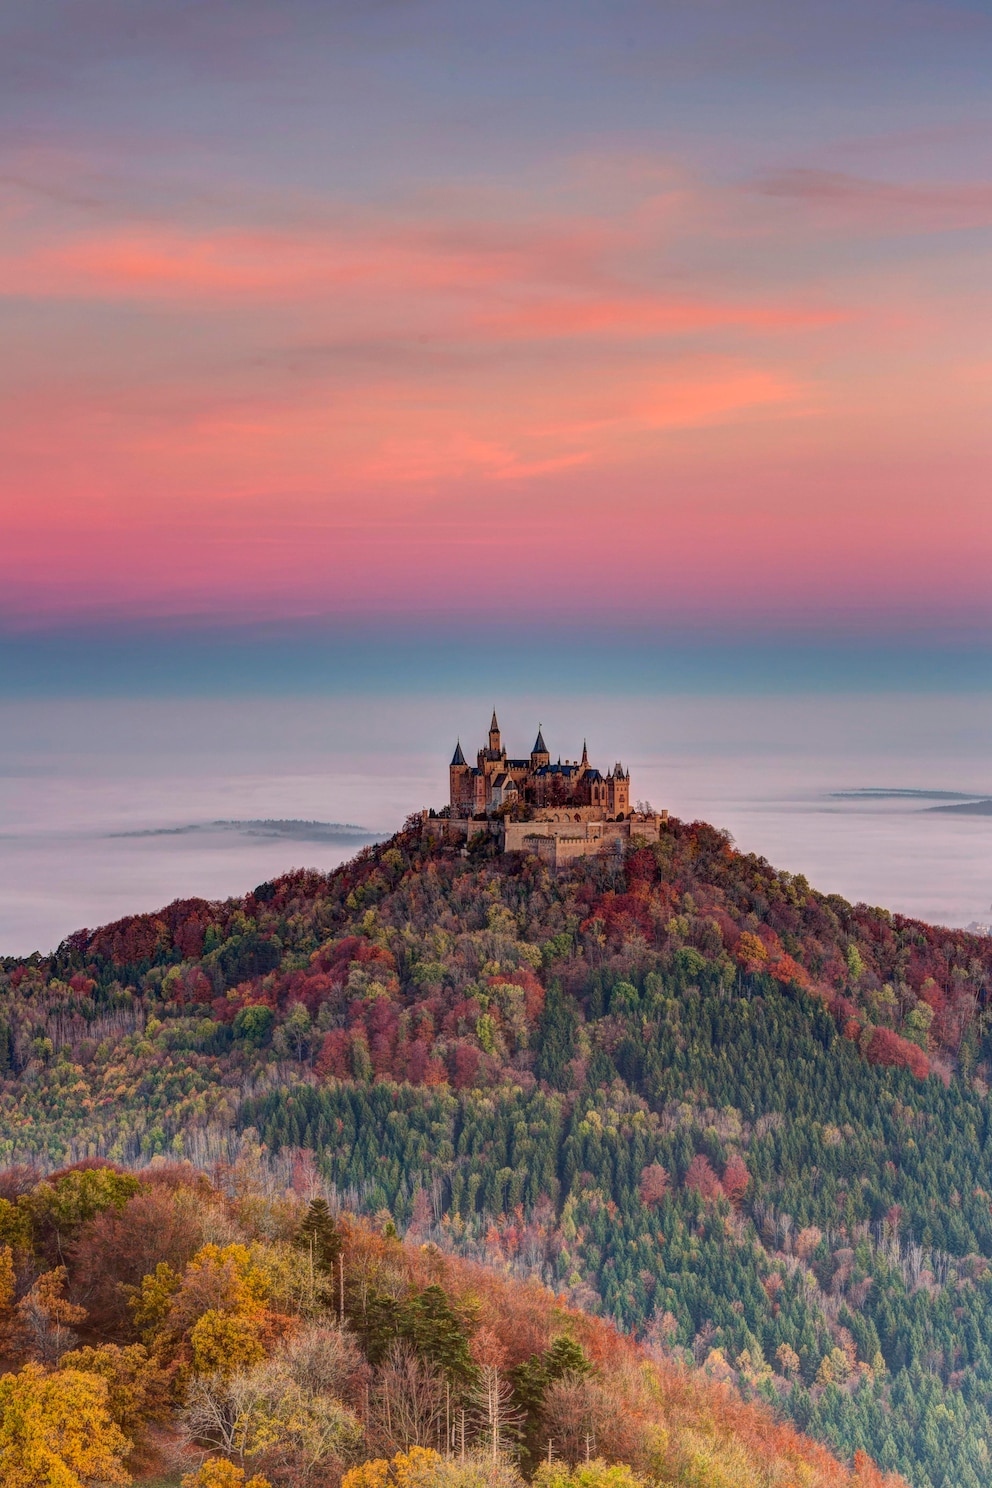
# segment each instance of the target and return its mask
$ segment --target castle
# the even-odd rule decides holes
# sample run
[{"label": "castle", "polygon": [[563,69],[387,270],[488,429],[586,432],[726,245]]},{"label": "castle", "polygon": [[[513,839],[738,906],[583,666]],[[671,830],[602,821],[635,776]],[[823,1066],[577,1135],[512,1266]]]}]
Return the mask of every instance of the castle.
[{"label": "castle", "polygon": [[449,768],[450,790],[450,814],[455,817],[489,815],[504,808],[525,804],[540,808],[574,806],[583,814],[594,813],[596,819],[625,817],[629,811],[629,774],[618,762],[607,777],[589,764],[585,742],[580,760],[552,763],[540,727],[529,759],[508,759],[494,710],[489,730],[488,747],[478,750],[476,767],[468,766],[459,741]]},{"label": "castle", "polygon": [[577,857],[599,852],[609,845],[638,838],[657,840],[668,813],[630,809],[630,773],[618,761],[607,775],[590,765],[585,744],[580,759],[552,762],[540,727],[529,758],[510,758],[502,742],[498,721],[494,710],[486,747],[478,750],[474,767],[467,762],[459,740],[449,767],[449,804],[441,814],[423,812],[424,831],[433,836],[464,842],[480,833],[496,838],[504,852],[533,852],[556,868]]}]

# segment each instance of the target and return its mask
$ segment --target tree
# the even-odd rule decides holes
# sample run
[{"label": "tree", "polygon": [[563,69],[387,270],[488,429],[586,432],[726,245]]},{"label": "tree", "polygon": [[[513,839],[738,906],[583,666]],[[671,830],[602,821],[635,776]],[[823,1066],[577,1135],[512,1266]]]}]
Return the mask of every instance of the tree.
[{"label": "tree", "polygon": [[275,1019],[273,1009],[265,1004],[250,1004],[241,1008],[234,1018],[233,1029],[234,1037],[250,1048],[260,1048],[271,1034]]},{"label": "tree", "polygon": [[399,1447],[433,1447],[444,1441],[449,1422],[450,1387],[441,1369],[420,1357],[408,1343],[396,1342],[390,1349],[384,1361],[375,1372],[370,1395],[368,1427],[372,1443],[378,1448],[391,1451]]},{"label": "tree", "polygon": [[143,1277],[155,1271],[156,1264],[165,1263],[179,1274],[203,1242],[202,1226],[206,1213],[202,1195],[197,1195],[194,1178],[172,1191],[156,1186],[134,1196],[121,1208],[110,1206],[83,1223],[73,1240],[69,1252],[74,1287],[85,1299],[91,1326],[104,1331],[125,1331],[128,1320],[128,1288],[140,1287]]},{"label": "tree", "polygon": [[333,1276],[342,1250],[342,1238],[325,1199],[318,1197],[311,1200],[301,1223],[296,1243],[299,1249],[311,1255],[315,1268]]},{"label": "tree", "polygon": [[732,1153],[725,1164],[722,1182],[723,1191],[734,1206],[740,1204],[744,1197],[750,1184],[751,1176],[744,1159],[738,1153]]},{"label": "tree", "polygon": [[16,1293],[16,1275],[12,1250],[8,1244],[0,1245],[0,1355],[19,1352],[24,1339],[24,1323],[15,1303]]},{"label": "tree", "polygon": [[0,1376],[0,1480],[6,1488],[81,1488],[94,1480],[107,1484],[130,1484],[130,1479],[121,1462],[131,1445],[109,1414],[107,1382],[93,1374],[71,1369],[47,1373],[37,1364],[27,1364],[19,1373]]},{"label": "tree", "polygon": [[668,1190],[669,1182],[669,1175],[665,1168],[660,1164],[656,1162],[643,1167],[640,1177],[639,1192],[642,1203],[647,1207],[657,1207],[663,1200]]},{"label": "tree", "polygon": [[483,1327],[479,1329],[472,1341],[471,1354],[478,1371],[478,1381],[472,1393],[482,1427],[481,1439],[488,1449],[491,1461],[495,1465],[510,1445],[511,1439],[521,1424],[520,1412],[513,1406],[513,1385],[505,1373],[506,1349],[491,1329]]},{"label": "tree", "polygon": [[73,1347],[78,1339],[71,1326],[80,1323],[87,1317],[86,1309],[68,1301],[63,1294],[67,1278],[66,1268],[61,1266],[40,1276],[18,1306],[17,1310],[35,1358],[46,1364],[57,1364],[61,1357]]},{"label": "tree", "polygon": [[465,1317],[452,1305],[443,1288],[435,1284],[410,1298],[402,1309],[399,1320],[399,1333],[412,1343],[417,1352],[443,1369],[452,1380],[468,1381],[474,1372]]},{"label": "tree", "polygon": [[61,1367],[99,1376],[107,1383],[107,1408],[115,1423],[133,1438],[146,1421],[163,1419],[167,1415],[169,1377],[150,1356],[144,1345],[135,1344],[124,1347],[113,1344],[104,1344],[97,1347],[91,1346],[75,1350],[63,1356]]},{"label": "tree", "polygon": [[344,1474],[340,1488],[524,1488],[520,1476],[504,1458],[494,1464],[489,1457],[471,1452],[457,1458],[444,1457],[434,1450],[415,1446],[406,1451],[397,1453],[392,1459],[372,1459],[352,1468]]},{"label": "tree", "polygon": [[763,970],[768,960],[768,951],[760,937],[749,931],[743,931],[737,943],[736,954],[738,963],[743,970],[752,974]]},{"label": "tree", "polygon": [[643,1455],[643,1429],[627,1402],[621,1399],[602,1382],[589,1376],[583,1377],[572,1374],[552,1383],[547,1390],[542,1416],[544,1438],[551,1441],[554,1453],[573,1465],[595,1455],[628,1462],[634,1461]]},{"label": "tree", "polygon": [[293,1377],[287,1359],[282,1354],[245,1371],[194,1377],[190,1384],[181,1420],[189,1440],[243,1463],[259,1458],[263,1465],[270,1461],[305,1483],[324,1470],[328,1463],[353,1450],[361,1436],[361,1428],[354,1414],[332,1397],[301,1387]]},{"label": "tree", "polygon": [[251,1368],[266,1356],[260,1333],[260,1315],[258,1310],[226,1312],[209,1308],[195,1323],[190,1332],[193,1368],[200,1375],[228,1375]]},{"label": "tree", "polygon": [[532,1481],[535,1488],[643,1488],[644,1480],[638,1477],[626,1463],[609,1464],[601,1458],[595,1458],[571,1467],[561,1460],[546,1461],[539,1465]]},{"label": "tree", "polygon": [[368,1378],[368,1371],[355,1336],[343,1327],[318,1322],[303,1324],[282,1343],[279,1354],[292,1378],[300,1388],[309,1393],[329,1395],[345,1401],[354,1401]]},{"label": "tree", "polygon": [[269,1479],[257,1474],[246,1480],[245,1470],[222,1458],[212,1458],[205,1461],[196,1472],[185,1474],[182,1479],[182,1488],[271,1488]]},{"label": "tree", "polygon": [[574,1055],[579,1019],[574,1000],[564,994],[559,983],[555,980],[548,990],[544,1007],[538,1026],[536,1043],[537,1053],[535,1072],[538,1078],[544,1080],[555,1089],[566,1089],[568,1085],[568,1066]]},{"label": "tree", "polygon": [[696,1154],[689,1165],[684,1180],[684,1188],[696,1190],[704,1201],[714,1200],[723,1193],[723,1189],[711,1164],[704,1154]]}]

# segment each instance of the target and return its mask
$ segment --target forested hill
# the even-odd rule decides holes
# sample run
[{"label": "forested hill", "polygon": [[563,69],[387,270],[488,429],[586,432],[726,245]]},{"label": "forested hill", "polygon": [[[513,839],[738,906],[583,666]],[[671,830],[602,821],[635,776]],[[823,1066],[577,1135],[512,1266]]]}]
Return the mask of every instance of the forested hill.
[{"label": "forested hill", "polygon": [[270,1166],[314,1159],[349,1204],[514,1272],[536,1274],[584,1305],[762,1396],[849,1458],[859,1446],[919,1488],[979,1488],[992,1474],[992,1146],[987,1095],[986,1005],[992,978],[992,942],[817,894],[804,881],[739,852],[713,827],[672,822],[658,845],[581,863],[556,879],[535,860],[425,848],[411,829],[331,874],[293,873],[223,905],[190,900],[70,938],[52,958],[2,963],[2,1160],[55,1164],[99,1153],[134,1163],[165,1152],[204,1164],[231,1155],[231,1129]]},{"label": "forested hill", "polygon": [[571,1307],[548,1289],[498,1274],[411,1237],[401,1242],[393,1226],[332,1212],[309,1168],[283,1192],[256,1183],[249,1159],[233,1164],[215,1185],[189,1164],[157,1163],[136,1174],[95,1159],[39,1180],[22,1168],[0,1173],[0,1482],[10,1488],[226,1488],[770,1488],[907,1488],[860,1453],[849,1467],[756,1402],[744,1402],[724,1384],[620,1335],[612,1324]]}]

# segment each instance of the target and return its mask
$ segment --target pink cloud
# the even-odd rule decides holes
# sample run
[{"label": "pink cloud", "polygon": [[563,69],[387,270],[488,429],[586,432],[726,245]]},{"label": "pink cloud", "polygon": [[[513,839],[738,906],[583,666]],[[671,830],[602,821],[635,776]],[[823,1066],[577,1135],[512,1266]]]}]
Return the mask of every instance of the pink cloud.
[{"label": "pink cloud", "polygon": [[[594,606],[689,611],[701,605],[777,606],[895,604],[927,587],[983,604],[991,555],[986,353],[974,294],[961,301],[910,265],[863,277],[779,271],[751,197],[747,222],[726,222],[742,193],[701,201],[683,181],[673,190],[640,169],[596,176],[579,209],[561,196],[419,200],[388,209],[244,211],[242,222],[95,220],[71,206],[20,208],[0,226],[0,295],[32,302],[1,368],[4,543],[0,580],[6,611],[267,614],[492,604],[512,590],[522,604],[567,609],[579,592]],[[864,192],[847,179],[788,180],[774,188],[780,196],[860,211]]]},{"label": "pink cloud", "polygon": [[805,167],[786,170],[767,176],[758,185],[764,195],[804,202],[821,217],[849,227],[853,223],[882,231],[967,229],[992,225],[992,183],[981,182],[952,185],[928,183],[902,183],[873,180],[842,172]]}]

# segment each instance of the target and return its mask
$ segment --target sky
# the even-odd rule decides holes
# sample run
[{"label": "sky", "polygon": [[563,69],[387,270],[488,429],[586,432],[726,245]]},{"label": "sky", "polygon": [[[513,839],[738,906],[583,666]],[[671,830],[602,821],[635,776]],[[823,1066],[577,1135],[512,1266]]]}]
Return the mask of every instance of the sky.
[{"label": "sky", "polygon": [[591,655],[609,678],[644,682],[664,651],[681,687],[694,667],[791,686],[825,675],[910,685],[986,687],[992,675],[992,11],[985,0],[731,0],[508,3],[298,0],[5,0],[0,30],[0,691],[132,689],[324,685],[325,675],[395,685],[438,669],[460,679],[499,625],[505,671],[523,656],[530,676]]}]

